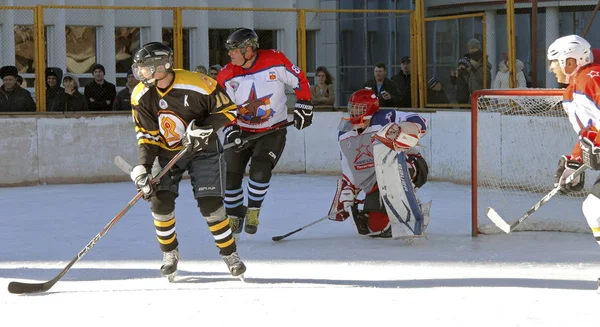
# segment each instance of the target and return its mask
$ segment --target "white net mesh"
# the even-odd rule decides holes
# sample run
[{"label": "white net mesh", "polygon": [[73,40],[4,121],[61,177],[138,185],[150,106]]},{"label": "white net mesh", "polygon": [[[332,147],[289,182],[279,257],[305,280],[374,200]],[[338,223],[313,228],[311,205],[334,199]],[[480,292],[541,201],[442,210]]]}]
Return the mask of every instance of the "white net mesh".
[{"label": "white net mesh", "polygon": [[[529,90],[486,90],[478,97],[476,106],[477,112],[477,186],[473,188],[477,195],[477,215],[473,221],[479,232],[484,234],[501,232],[485,215],[487,207],[493,207],[508,224],[513,223],[553,188],[553,178],[560,155],[570,153],[577,137],[562,107],[562,90]],[[581,210],[581,205],[595,180],[594,174],[587,172],[586,179],[586,187],[583,191],[567,195],[558,194],[521,224],[517,230],[526,231],[553,231],[590,232]]]}]

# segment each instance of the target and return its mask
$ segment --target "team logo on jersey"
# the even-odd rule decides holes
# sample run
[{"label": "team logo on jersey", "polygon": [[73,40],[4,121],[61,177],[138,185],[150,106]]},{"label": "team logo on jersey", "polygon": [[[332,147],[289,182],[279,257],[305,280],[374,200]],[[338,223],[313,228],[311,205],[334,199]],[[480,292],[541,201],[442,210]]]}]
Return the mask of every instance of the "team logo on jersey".
[{"label": "team logo on jersey", "polygon": [[248,99],[242,104],[238,110],[238,118],[242,122],[249,125],[259,125],[271,118],[275,112],[271,109],[270,102],[270,98],[271,94],[258,98],[256,94],[255,86],[256,85],[252,84],[249,95]]},{"label": "team logo on jersey", "polygon": [[272,81],[276,80],[277,78],[276,73],[274,72],[269,72],[269,80]]},{"label": "team logo on jersey", "polygon": [[164,99],[160,99],[159,102],[159,107],[162,109],[166,109],[168,108],[168,104]]},{"label": "team logo on jersey", "polygon": [[231,88],[234,92],[236,91],[239,85],[240,84],[236,81],[232,81],[230,82],[229,83],[229,84]]},{"label": "team logo on jersey", "polygon": [[369,169],[374,167],[374,157],[370,149],[370,145],[361,144],[356,150],[358,153],[355,158],[353,163],[355,170],[362,170]]},{"label": "team logo on jersey", "polygon": [[600,76],[600,72],[596,71],[590,71],[587,75],[591,78],[592,78]]},{"label": "team logo on jersey", "polygon": [[164,111],[159,114],[158,120],[160,133],[169,147],[177,146],[178,145],[186,130],[186,126],[182,119],[174,113],[170,111]]}]

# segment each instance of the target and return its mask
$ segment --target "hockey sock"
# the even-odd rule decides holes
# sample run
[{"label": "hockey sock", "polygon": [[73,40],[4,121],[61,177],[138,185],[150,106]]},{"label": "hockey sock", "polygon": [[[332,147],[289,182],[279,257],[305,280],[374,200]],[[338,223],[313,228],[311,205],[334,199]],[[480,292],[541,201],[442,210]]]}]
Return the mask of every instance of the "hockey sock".
[{"label": "hockey sock", "polygon": [[269,182],[265,183],[260,183],[249,179],[248,184],[248,208],[261,208],[264,199],[267,193],[270,184]]},{"label": "hockey sock", "polygon": [[161,249],[164,252],[169,252],[173,250],[178,247],[178,243],[175,226],[175,219],[174,212],[165,215],[154,213],[152,213],[158,241]]},{"label": "hockey sock", "polygon": [[225,190],[224,204],[227,214],[231,216],[242,217],[242,207],[244,200],[243,190],[240,186],[239,188],[231,190],[229,189]]},{"label": "hockey sock", "polygon": [[215,244],[219,249],[219,253],[222,255],[229,255],[236,251],[236,244],[234,239],[233,234],[230,228],[230,223],[229,219],[225,217],[222,221],[212,222],[207,221],[209,229],[213,236],[215,240]]}]

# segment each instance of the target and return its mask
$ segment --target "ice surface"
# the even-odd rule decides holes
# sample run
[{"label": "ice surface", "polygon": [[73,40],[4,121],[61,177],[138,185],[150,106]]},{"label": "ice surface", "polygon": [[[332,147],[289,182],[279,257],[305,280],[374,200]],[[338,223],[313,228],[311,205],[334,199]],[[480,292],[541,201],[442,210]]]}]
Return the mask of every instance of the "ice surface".
[{"label": "ice surface", "polygon": [[357,235],[351,221],[342,222],[324,221],[277,243],[270,239],[314,221],[327,213],[334,190],[336,177],[311,175],[275,175],[265,202],[258,233],[250,238],[244,236],[238,244],[240,255],[248,267],[245,284],[229,275],[192,197],[188,179],[182,182],[176,212],[181,257],[178,283],[169,283],[158,274],[162,256],[156,241],[148,203],[141,201],[127,213],[72,270],[47,293],[22,296],[10,294],[5,289],[11,280],[44,282],[54,277],[127,203],[136,194],[132,183],[127,183],[0,188],[0,206],[4,209],[0,221],[0,304],[3,326],[174,326],[360,326],[364,325],[421,326],[599,326],[597,312],[600,305],[600,295],[596,293],[596,281],[600,274],[600,248],[591,234],[532,232],[488,235],[474,238],[470,236],[470,190],[468,186],[430,181],[419,191],[423,200],[434,200],[427,237],[407,246],[395,241],[363,238]]}]

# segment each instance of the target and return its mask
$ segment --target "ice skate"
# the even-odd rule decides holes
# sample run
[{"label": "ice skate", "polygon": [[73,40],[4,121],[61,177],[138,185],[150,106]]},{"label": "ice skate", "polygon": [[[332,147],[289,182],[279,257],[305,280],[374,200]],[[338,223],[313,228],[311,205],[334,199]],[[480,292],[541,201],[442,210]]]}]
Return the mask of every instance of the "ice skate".
[{"label": "ice skate", "polygon": [[177,272],[177,268],[179,257],[178,249],[177,248],[169,252],[163,252],[163,264],[160,269],[162,275],[167,277],[169,282],[173,282]]},{"label": "ice skate", "polygon": [[234,216],[228,216],[231,229],[235,239],[238,240],[244,224],[244,220],[243,216],[242,218]]},{"label": "ice skate", "polygon": [[260,211],[260,208],[249,208],[246,215],[245,230],[246,233],[252,235],[256,233],[257,231],[257,227],[259,224],[259,219],[258,219]]},{"label": "ice skate", "polygon": [[244,276],[244,274],[246,270],[246,266],[244,264],[241,260],[237,252],[233,252],[232,254],[228,255],[222,255],[222,257],[228,268],[232,276],[240,278],[243,282]]}]

